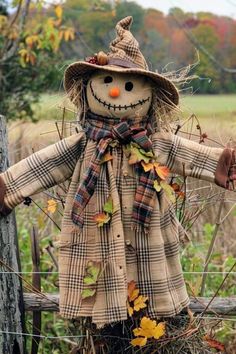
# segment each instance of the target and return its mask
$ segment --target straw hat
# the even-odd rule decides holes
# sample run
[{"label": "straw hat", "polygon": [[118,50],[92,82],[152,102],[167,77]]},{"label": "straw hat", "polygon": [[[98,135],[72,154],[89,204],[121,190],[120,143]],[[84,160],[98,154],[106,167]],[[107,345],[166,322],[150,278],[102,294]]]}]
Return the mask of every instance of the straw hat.
[{"label": "straw hat", "polygon": [[109,71],[142,75],[150,78],[154,83],[154,91],[155,87],[159,96],[170,106],[174,106],[178,104],[179,100],[179,95],[177,89],[173,83],[162,75],[155,72],[150,71],[146,62],[146,61],[139,48],[139,44],[132,34],[129,30],[133,20],[131,16],[127,16],[116,24],[117,37],[110,43],[110,51],[106,55],[104,52],[100,52],[94,56],[86,59],[85,61],[78,61],[73,63],[65,70],[64,79],[64,86],[66,91],[69,92],[72,88],[75,82],[80,78],[89,74],[98,69]]}]

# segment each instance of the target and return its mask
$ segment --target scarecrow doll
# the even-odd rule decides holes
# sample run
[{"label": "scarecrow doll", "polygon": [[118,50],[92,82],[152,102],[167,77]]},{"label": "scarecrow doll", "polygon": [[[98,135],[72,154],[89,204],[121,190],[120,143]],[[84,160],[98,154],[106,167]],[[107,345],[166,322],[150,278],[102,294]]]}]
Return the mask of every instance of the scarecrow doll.
[{"label": "scarecrow doll", "polygon": [[65,70],[64,83],[66,92],[80,112],[80,127],[77,133],[37,152],[13,166],[0,175],[0,212],[5,215],[26,198],[69,179],[71,180],[66,202],[60,238],[59,280],[60,288],[60,313],[65,318],[90,317],[99,328],[107,324],[127,319],[127,285],[135,282],[140,292],[148,301],[146,312],[150,318],[174,316],[190,304],[183,277],[179,256],[179,243],[184,237],[184,231],[176,217],[171,199],[171,188],[166,181],[169,172],[194,177],[213,182],[227,189],[233,189],[233,182],[236,178],[235,165],[235,151],[231,149],[211,148],[185,139],[160,128],[160,119],[176,108],[179,100],[177,88],[171,81],[158,73],[150,71],[135,39],[129,30],[132,22],[132,17],[126,17],[116,24],[117,37],[110,43],[110,50],[107,54],[100,52],[93,57],[72,64]]}]

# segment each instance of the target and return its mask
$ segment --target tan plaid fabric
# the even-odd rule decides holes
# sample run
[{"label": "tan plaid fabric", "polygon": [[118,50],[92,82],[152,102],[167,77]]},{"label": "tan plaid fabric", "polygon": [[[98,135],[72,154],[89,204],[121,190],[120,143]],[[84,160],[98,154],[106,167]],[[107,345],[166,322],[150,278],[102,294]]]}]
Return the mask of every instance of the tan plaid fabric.
[{"label": "tan plaid fabric", "polygon": [[148,66],[144,57],[141,52],[139,48],[139,44],[130,31],[130,29],[132,22],[132,17],[128,16],[118,22],[116,26],[117,36],[110,44],[111,53],[109,53],[109,57],[134,63],[136,65],[142,69],[148,70]]},{"label": "tan plaid fabric", "polygon": [[[134,280],[139,288],[141,293],[149,298],[148,310],[150,317],[163,316],[172,316],[180,312],[189,302],[182,273],[179,255],[179,244],[184,235],[184,231],[175,216],[173,208],[163,193],[159,193],[156,199],[154,210],[151,220],[150,235],[145,235],[139,232],[135,232],[130,229],[134,194],[136,189],[137,180],[132,166],[129,166],[121,146],[112,148],[113,160],[102,165],[96,189],[85,210],[84,227],[82,231],[72,223],[70,214],[74,195],[93,154],[96,143],[90,140],[85,143],[83,132],[63,140],[58,143],[36,153],[12,167],[2,174],[0,179],[6,188],[4,200],[5,209],[12,208],[22,201],[24,197],[29,196],[72,177],[66,204],[60,239],[60,307],[61,315],[66,318],[75,318],[79,316],[91,316],[94,323],[99,326],[116,321],[127,319],[126,301],[127,297],[127,282]],[[219,160],[222,155],[223,149],[207,147],[168,133],[155,133],[152,137],[154,149],[159,161],[169,166],[174,173],[183,173],[183,168],[186,176],[192,176],[214,182],[216,168]],[[96,296],[82,301],[81,296],[86,264],[91,260],[95,260],[100,263],[103,270],[97,284]],[[98,228],[93,219],[95,213],[102,211],[103,205],[111,193],[116,210],[109,225]]]}]

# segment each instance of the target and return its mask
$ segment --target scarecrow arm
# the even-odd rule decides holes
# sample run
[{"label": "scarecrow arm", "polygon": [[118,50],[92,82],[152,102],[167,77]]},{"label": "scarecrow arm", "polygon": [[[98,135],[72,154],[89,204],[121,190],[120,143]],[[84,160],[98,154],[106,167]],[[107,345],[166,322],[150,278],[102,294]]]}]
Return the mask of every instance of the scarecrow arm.
[{"label": "scarecrow arm", "polygon": [[0,175],[0,214],[5,215],[9,214],[14,207],[22,202],[26,198],[63,182],[72,176],[75,166],[85,146],[85,137],[83,131],[62,140],[33,154],[27,158],[12,166],[5,172]]},{"label": "scarecrow arm", "polygon": [[214,148],[203,145],[167,132],[158,132],[153,135],[153,146],[158,162],[169,167],[172,173],[174,173],[185,176],[189,176],[213,182],[222,187],[232,190],[236,190],[236,157],[235,150],[228,148],[223,149],[221,148]]}]

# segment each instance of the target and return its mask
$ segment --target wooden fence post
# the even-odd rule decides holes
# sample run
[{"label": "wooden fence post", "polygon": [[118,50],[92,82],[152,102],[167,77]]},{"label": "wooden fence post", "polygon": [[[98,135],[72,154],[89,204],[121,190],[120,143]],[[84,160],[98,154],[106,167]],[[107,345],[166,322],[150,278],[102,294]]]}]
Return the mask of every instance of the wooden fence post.
[{"label": "wooden fence post", "polygon": [[[26,353],[25,348],[25,337],[16,333],[20,333],[24,332],[24,311],[22,286],[20,278],[14,273],[7,273],[11,269],[20,272],[20,266],[15,218],[14,212],[6,217],[0,217],[0,354],[22,354]],[[0,172],[4,171],[8,166],[7,136],[6,129],[6,122],[4,117],[0,115]]]}]

